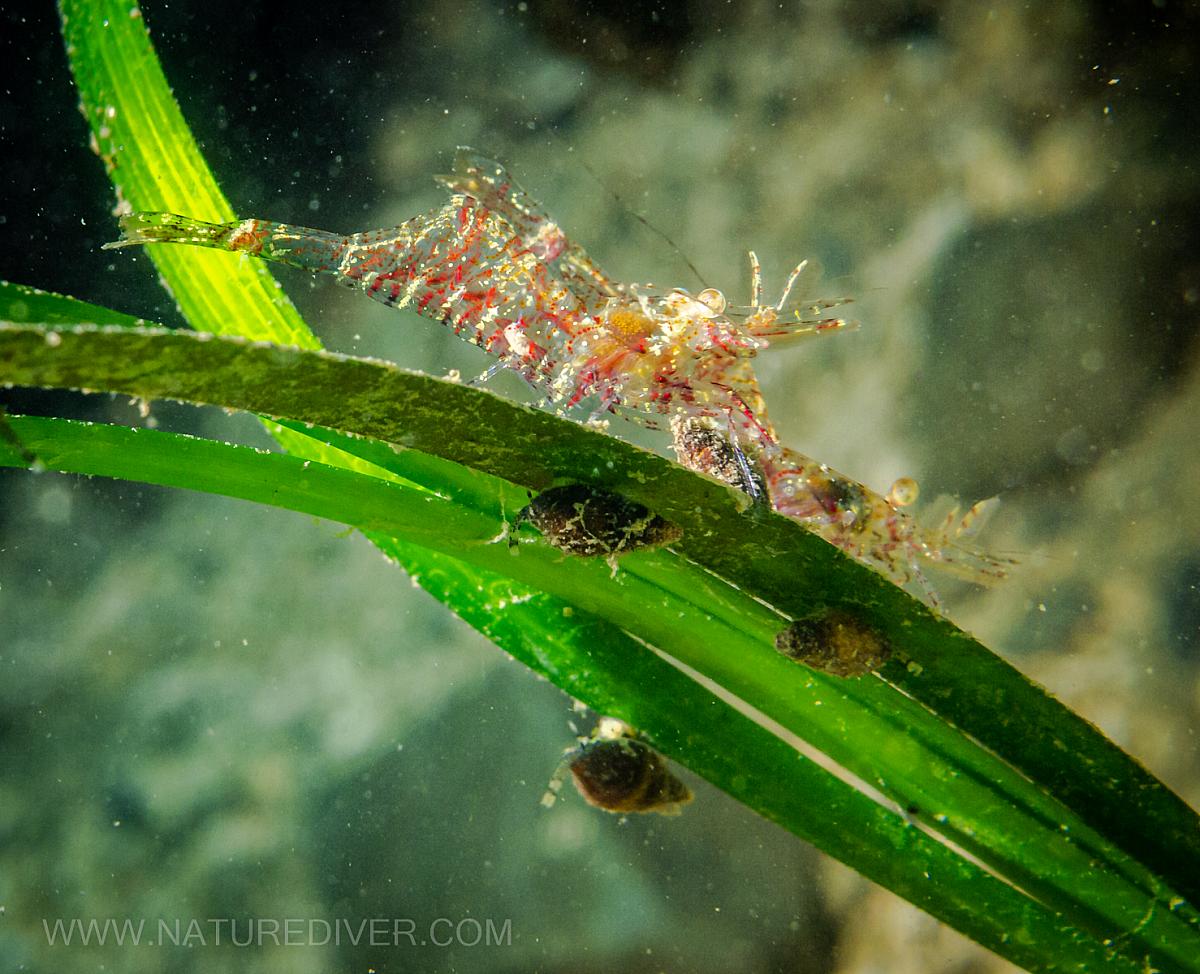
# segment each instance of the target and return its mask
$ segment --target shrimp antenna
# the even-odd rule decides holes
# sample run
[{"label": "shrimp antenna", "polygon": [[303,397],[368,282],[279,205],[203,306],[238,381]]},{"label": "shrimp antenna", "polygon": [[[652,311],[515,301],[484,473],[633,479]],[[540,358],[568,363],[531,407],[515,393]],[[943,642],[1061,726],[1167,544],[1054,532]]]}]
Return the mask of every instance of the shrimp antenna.
[{"label": "shrimp antenna", "polygon": [[[665,242],[684,263],[700,283],[702,289],[711,286],[693,263],[669,235],[634,209],[596,173],[581,155],[575,160],[601,188],[605,190],[624,211]],[[565,141],[547,126],[546,131],[561,144]],[[568,151],[572,151],[574,147],[568,144]]]}]

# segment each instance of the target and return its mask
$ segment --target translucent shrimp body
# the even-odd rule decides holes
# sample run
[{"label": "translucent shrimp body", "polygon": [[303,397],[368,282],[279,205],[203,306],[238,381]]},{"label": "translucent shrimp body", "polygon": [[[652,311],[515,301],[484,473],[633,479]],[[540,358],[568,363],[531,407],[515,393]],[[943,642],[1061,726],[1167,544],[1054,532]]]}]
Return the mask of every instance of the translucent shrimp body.
[{"label": "translucent shrimp body", "polygon": [[1004,578],[1014,563],[987,554],[970,544],[969,538],[981,526],[983,517],[999,502],[994,498],[974,504],[962,517],[955,507],[940,525],[930,528],[922,525],[902,508],[916,485],[906,477],[896,483],[885,497],[820,463],[786,448],[778,447],[760,454],[758,461],[774,509],[805,524],[811,530],[860,561],[884,573],[902,587],[914,581],[931,604],[939,605],[937,594],[924,575],[923,566],[930,566],[983,585]]},{"label": "translucent shrimp body", "polygon": [[574,296],[516,236],[504,220],[469,197],[456,196],[445,206],[393,228],[344,235],[257,219],[214,225],[169,213],[136,213],[121,218],[122,239],[109,247],[158,242],[183,243],[244,253],[329,276],[390,307],[409,307],[448,326],[456,335],[480,347],[537,386],[548,388],[550,379],[559,372],[570,337],[588,315]]},{"label": "translucent shrimp body", "polygon": [[915,492],[915,483],[899,481],[887,498],[778,443],[753,367],[754,356],[774,344],[843,329],[848,322],[827,313],[840,302],[818,302],[798,309],[790,303],[793,286],[806,264],[797,265],[776,302],[764,303],[760,265],[752,252],[751,304],[733,308],[719,291],[708,288],[698,293],[614,282],[499,165],[460,149],[453,174],[437,177],[453,193],[447,204],[393,228],[344,235],[256,219],[216,225],[169,213],[132,213],[121,218],[122,239],[105,247],[178,242],[238,252],[327,275],[391,307],[410,307],[492,355],[496,368],[513,368],[561,410],[593,401],[596,415],[611,410],[652,425],[667,417],[680,462],[758,497],[902,586],[916,581],[929,601],[937,597],[925,580],[921,565],[930,564],[983,583],[1003,576],[1009,563],[974,550],[966,540],[984,503],[932,530],[922,528],[901,508]]},{"label": "translucent shrimp body", "polygon": [[[243,253],[331,277],[391,307],[413,309],[448,326],[456,335],[488,352],[501,366],[513,369],[565,410],[593,396],[600,412],[619,408],[651,417],[681,410],[715,417],[728,413],[732,394],[726,375],[736,359],[750,357],[766,346],[761,309],[749,309],[740,320],[720,313],[725,301],[718,291],[706,291],[696,298],[679,289],[660,294],[636,285],[597,286],[591,277],[573,291],[503,218],[472,197],[456,194],[447,205],[395,227],[345,235],[257,219],[215,225],[169,213],[138,213],[122,217],[123,238],[107,248],[153,243],[183,243]],[[732,409],[750,418],[753,409],[738,402]],[[543,243],[554,236],[542,229],[536,238]],[[809,325],[796,322],[795,332],[811,331]]]}]

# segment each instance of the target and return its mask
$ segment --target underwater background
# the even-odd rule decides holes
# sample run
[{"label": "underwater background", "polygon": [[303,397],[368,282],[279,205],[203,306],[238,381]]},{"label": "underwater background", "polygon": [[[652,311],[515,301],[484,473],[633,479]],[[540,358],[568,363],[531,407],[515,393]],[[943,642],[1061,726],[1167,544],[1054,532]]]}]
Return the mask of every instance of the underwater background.
[{"label": "underwater background", "polygon": [[[1200,432],[1197,7],[1183,4],[880,2],[614,4],[438,2],[351,7],[211,2],[145,5],[144,15],[185,114],[238,213],[345,231],[397,224],[445,197],[429,176],[449,169],[459,143],[498,157],[615,279],[700,288],[686,261],[738,303],[749,294],[749,247],[762,258],[769,294],[802,256],[823,266],[822,295],[851,295],[860,330],[763,356],[758,368],[782,440],[878,489],[912,474],[929,501],[943,493],[1004,500],[983,538],[1024,565],[1011,581],[986,593],[940,581],[951,617],[1089,718],[1192,804],[1200,804]],[[325,522],[218,498],[129,484],[0,470],[0,957],[5,969],[503,971],[991,972],[1013,968],[683,772],[697,798],[678,819],[610,816],[585,806],[570,788],[551,811],[538,804],[562,751],[592,720],[433,602],[363,539]],[[176,325],[180,319],[145,258],[98,250],[116,235],[112,193],[79,116],[51,4],[4,5],[0,138],[0,276]],[[49,945],[42,920],[89,918],[404,920],[466,932],[445,945],[213,946],[146,948]],[[432,371],[481,372],[487,359],[433,324],[284,270],[279,277],[328,345]],[[0,393],[9,411],[62,413],[267,444],[252,419],[176,405],[17,391]],[[471,943],[467,919],[511,933],[507,943]],[[615,422],[613,432],[666,448],[663,439]],[[503,376],[497,390],[525,395]]]}]

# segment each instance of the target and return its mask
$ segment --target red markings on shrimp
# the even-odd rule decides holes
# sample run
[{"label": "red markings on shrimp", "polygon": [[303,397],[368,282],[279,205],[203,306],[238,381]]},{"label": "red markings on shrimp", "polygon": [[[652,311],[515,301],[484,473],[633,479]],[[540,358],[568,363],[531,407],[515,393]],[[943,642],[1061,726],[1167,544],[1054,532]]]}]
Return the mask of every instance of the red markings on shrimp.
[{"label": "red markings on shrimp", "polygon": [[253,220],[246,220],[230,235],[229,242],[230,249],[256,254],[261,250],[266,234],[259,226],[259,221]]},{"label": "red markings on shrimp", "polygon": [[986,555],[971,545],[967,536],[977,527],[980,505],[933,528],[923,527],[903,508],[916,497],[916,484],[904,477],[884,496],[779,443],[752,365],[756,355],[772,346],[845,330],[849,323],[835,312],[846,300],[794,300],[807,263],[796,265],[775,302],[767,302],[759,260],[750,252],[749,304],[737,306],[714,288],[690,292],[614,281],[499,164],[463,148],[451,174],[436,178],[454,194],[446,204],[395,227],[343,235],[260,220],[215,225],[171,214],[137,213],[121,217],[122,239],[109,247],[173,241],[245,253],[325,274],[391,307],[407,307],[446,326],[496,359],[482,379],[505,367],[516,371],[562,412],[587,403],[593,419],[611,411],[653,427],[672,427],[679,462],[757,497],[764,494],[775,509],[902,585],[915,584],[932,603],[937,601],[921,570],[927,564],[982,582],[1003,576],[1011,563]]}]

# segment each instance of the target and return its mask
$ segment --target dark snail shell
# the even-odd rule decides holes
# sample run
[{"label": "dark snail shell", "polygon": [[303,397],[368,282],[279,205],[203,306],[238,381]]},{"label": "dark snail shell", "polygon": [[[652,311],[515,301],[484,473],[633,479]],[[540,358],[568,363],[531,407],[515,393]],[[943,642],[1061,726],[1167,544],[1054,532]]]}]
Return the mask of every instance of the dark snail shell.
[{"label": "dark snail shell", "polygon": [[701,418],[678,415],[670,420],[674,449],[679,463],[688,468],[708,475],[757,498],[767,496],[766,485],[761,474],[748,459],[712,421]]},{"label": "dark snail shell", "polygon": [[819,613],[793,622],[776,637],[775,644],[779,652],[814,669],[841,677],[856,677],[875,671],[892,656],[891,646],[878,630],[852,613],[843,609],[829,609]]},{"label": "dark snail shell", "polygon": [[551,488],[538,495],[516,516],[516,527],[528,522],[538,529],[549,543],[560,550],[585,557],[606,556],[612,558],[631,551],[669,544],[682,536],[681,529],[635,502],[608,490],[578,484]]},{"label": "dark snail shell", "polygon": [[667,815],[679,814],[681,806],[692,800],[691,790],[670,771],[664,759],[644,742],[629,737],[589,740],[580,745],[573,758],[569,758],[569,768],[579,793],[589,804],[614,813],[641,813],[654,812]]}]

